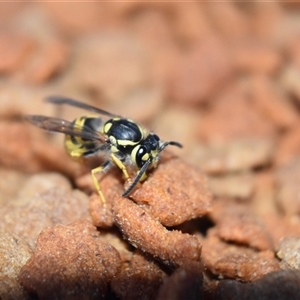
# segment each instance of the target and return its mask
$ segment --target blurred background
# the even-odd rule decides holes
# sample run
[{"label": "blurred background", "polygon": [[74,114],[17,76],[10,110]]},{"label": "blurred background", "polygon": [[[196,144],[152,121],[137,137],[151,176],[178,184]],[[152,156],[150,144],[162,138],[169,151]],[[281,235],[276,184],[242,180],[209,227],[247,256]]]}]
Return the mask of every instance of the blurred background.
[{"label": "blurred background", "polygon": [[[192,3],[122,2],[63,2],[32,3],[24,1],[11,3],[0,2],[0,165],[32,172],[48,169],[64,170],[65,159],[63,150],[62,135],[49,135],[23,123],[20,117],[26,114],[42,114],[71,120],[86,113],[70,107],[58,107],[42,102],[45,96],[60,95],[77,99],[141,122],[157,133],[163,140],[173,140],[183,143],[184,149],[171,149],[183,158],[204,171],[211,179],[211,187],[216,195],[248,198],[256,192],[258,186],[273,187],[274,178],[291,164],[295,166],[300,159],[300,129],[299,125],[300,93],[300,5],[296,3],[280,2],[265,3],[255,2]],[[289,212],[290,204],[286,208]]]}]

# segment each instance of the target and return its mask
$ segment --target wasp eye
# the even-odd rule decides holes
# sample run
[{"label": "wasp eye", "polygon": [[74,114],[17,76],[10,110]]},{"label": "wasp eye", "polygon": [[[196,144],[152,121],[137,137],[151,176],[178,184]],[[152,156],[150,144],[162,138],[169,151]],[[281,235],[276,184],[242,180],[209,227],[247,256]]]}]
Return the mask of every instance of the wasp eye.
[{"label": "wasp eye", "polygon": [[146,148],[144,146],[140,146],[138,151],[137,152],[137,157],[142,157],[146,152]]},{"label": "wasp eye", "polygon": [[136,155],[135,160],[138,167],[141,168],[149,158],[150,156],[148,152],[147,153],[147,148],[144,146],[140,146],[137,152],[136,151]]}]

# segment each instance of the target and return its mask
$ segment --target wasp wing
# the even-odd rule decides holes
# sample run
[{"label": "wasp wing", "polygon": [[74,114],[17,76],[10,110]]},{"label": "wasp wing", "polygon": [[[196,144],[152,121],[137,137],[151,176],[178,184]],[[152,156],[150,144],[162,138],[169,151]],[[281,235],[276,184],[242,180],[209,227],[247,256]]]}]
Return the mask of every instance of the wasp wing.
[{"label": "wasp wing", "polygon": [[57,96],[48,96],[50,97],[46,97],[45,101],[51,103],[58,105],[62,105],[64,104],[83,109],[99,114],[111,117],[122,117],[120,116],[95,107],[85,103],[69,98]]},{"label": "wasp wing", "polygon": [[24,118],[32,124],[43,129],[47,131],[54,132],[58,132],[63,133],[68,135],[80,137],[88,140],[92,140],[104,143],[106,142],[106,138],[104,134],[93,129],[88,127],[77,126],[77,125],[73,123],[63,119],[38,115],[28,115]]}]

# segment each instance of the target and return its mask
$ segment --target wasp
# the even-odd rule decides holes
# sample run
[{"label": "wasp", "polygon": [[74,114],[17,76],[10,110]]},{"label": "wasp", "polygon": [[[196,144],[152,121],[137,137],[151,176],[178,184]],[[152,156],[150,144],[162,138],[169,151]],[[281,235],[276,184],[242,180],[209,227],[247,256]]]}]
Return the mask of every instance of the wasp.
[{"label": "wasp", "polygon": [[[123,173],[126,180],[129,179],[128,166],[134,166],[136,170],[136,175],[132,182],[122,195],[124,197],[129,196],[138,183],[144,181],[147,177],[147,171],[156,167],[159,159],[160,153],[169,145],[179,147],[183,147],[180,143],[173,141],[164,142],[154,133],[130,119],[125,118],[70,98],[55,96],[50,96],[44,101],[57,105],[67,105],[87,110],[97,114],[83,116],[76,119],[72,122],[58,118],[39,115],[27,115],[26,118],[32,124],[50,132],[60,132],[65,134],[65,146],[68,153],[73,159],[87,159],[98,154],[104,155],[104,162],[99,166],[92,169],[91,174],[94,185],[103,203],[105,203],[105,198],[95,174],[108,170],[113,165],[118,167]],[[105,123],[99,115],[101,115],[109,118]]]}]

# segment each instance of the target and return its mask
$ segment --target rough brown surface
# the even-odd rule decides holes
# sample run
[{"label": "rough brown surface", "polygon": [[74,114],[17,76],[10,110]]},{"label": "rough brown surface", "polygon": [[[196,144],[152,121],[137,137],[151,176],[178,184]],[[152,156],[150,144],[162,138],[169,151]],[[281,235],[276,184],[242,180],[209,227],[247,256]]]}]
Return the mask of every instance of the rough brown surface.
[{"label": "rough brown surface", "polygon": [[94,226],[89,221],[78,221],[66,226],[62,225],[58,225],[52,228],[46,229],[40,234],[37,242],[37,246],[33,255],[26,263],[22,269],[19,276],[23,286],[31,292],[35,294],[41,299],[98,299],[104,298],[107,291],[107,284],[117,272],[120,266],[120,258],[118,252],[111,246],[100,239],[99,234]]},{"label": "rough brown surface", "polygon": [[278,248],[277,256],[282,260],[281,263],[281,267],[284,268],[294,268],[299,270],[300,268],[300,238],[291,236],[289,237],[285,237],[281,239],[279,243]]},{"label": "rough brown surface", "polygon": [[236,174],[235,173],[222,176],[210,176],[208,182],[209,187],[213,194],[217,197],[225,198],[244,199],[246,200],[253,195],[255,188],[255,178],[251,172],[245,172],[243,175],[242,173]]},{"label": "rough brown surface", "polygon": [[237,84],[237,85],[228,87],[216,101],[210,113],[205,116],[204,120],[201,121],[202,126],[199,126],[199,134],[201,138],[211,143],[222,141],[231,141],[235,139],[246,138],[253,136],[260,138],[272,137],[275,133],[275,129],[270,121],[263,116],[253,107],[251,102],[248,99],[248,90],[242,86]]},{"label": "rough brown surface", "polygon": [[22,287],[18,277],[20,270],[32,254],[32,250],[30,246],[23,240],[16,236],[11,235],[8,233],[0,230],[0,262],[1,266],[0,273],[0,298],[4,300],[13,299],[22,299],[26,300],[31,298],[30,297],[26,290]]},{"label": "rough brown surface", "polygon": [[[202,299],[292,299],[291,292],[298,283],[299,254],[300,220],[300,87],[300,5],[296,2],[125,2],[0,2],[0,227],[6,237],[1,249],[5,259],[0,262],[0,270],[10,270],[4,281],[10,284],[0,289],[0,299],[11,299],[11,288],[32,300],[43,294],[37,289],[41,286],[48,294],[44,298],[59,291],[85,300],[104,294],[107,299],[178,299],[183,294]],[[51,95],[69,97],[133,120],[158,135],[162,141],[178,141],[184,148],[169,147],[161,153],[156,168],[149,170],[145,181],[139,184],[125,200],[122,195],[130,185],[137,171],[133,156],[128,156],[125,162],[130,178],[125,180],[121,170],[116,165],[97,177],[106,200],[101,202],[90,175],[90,169],[101,165],[110,154],[100,151],[88,161],[84,159],[73,161],[64,149],[63,134],[46,132],[28,123],[23,116],[39,114],[69,121],[93,112],[66,105],[58,106],[42,100]],[[23,250],[28,243],[34,251],[39,237],[58,231],[57,243],[41,238],[48,252],[56,258],[59,245],[64,247],[63,255],[72,253],[72,258],[60,259],[54,274],[59,281],[52,283],[63,288],[52,289],[51,280],[46,280],[40,285],[38,280],[51,269],[49,264],[41,265],[33,277],[21,277],[25,284],[21,289],[17,276],[31,254]],[[86,260],[86,253],[95,258],[98,252],[95,247],[87,248],[97,241],[114,248],[119,259],[119,268],[111,268],[116,277],[109,276],[96,287],[90,281],[103,275],[83,276],[79,263]],[[79,293],[63,274],[69,274],[87,290]],[[111,260],[109,254],[102,250],[103,262]],[[65,124],[57,122],[57,131],[66,130]],[[7,234],[22,242],[16,246]],[[75,236],[80,249],[72,242],[71,235]],[[96,115],[105,122],[110,116]],[[36,261],[37,249],[30,261]],[[84,223],[88,229],[79,232]]]},{"label": "rough brown surface", "polygon": [[201,165],[200,166],[202,170],[209,174],[221,174],[233,172],[240,172],[259,167],[263,167],[269,164],[272,158],[274,142],[271,138],[260,138],[256,136],[254,137],[234,137],[232,141],[213,144],[209,147],[206,150],[200,158]]},{"label": "rough brown surface", "polygon": [[227,278],[238,279],[241,281],[253,281],[268,273],[279,269],[279,263],[274,256],[273,252],[269,250],[265,251],[257,252],[249,248],[232,244],[228,244],[222,241],[214,235],[209,235],[211,236],[203,241],[202,254],[203,263],[211,272],[221,278]]},{"label": "rough brown surface", "polygon": [[[4,168],[0,168],[0,201],[1,205],[4,205],[7,200],[16,197],[20,189],[22,189],[22,188],[26,181],[26,174],[19,172],[18,171]],[[15,188],[18,187],[18,189]]]},{"label": "rough brown surface", "polygon": [[169,231],[155,219],[141,208],[132,202],[131,200],[120,197],[114,204],[113,211],[115,222],[129,241],[136,247],[151,254],[156,258],[171,266],[175,265],[176,266],[184,264],[187,261],[193,260],[197,261],[200,260],[201,252],[201,245],[200,241],[196,236],[192,236],[188,234],[183,234],[179,231]]},{"label": "rough brown surface", "polygon": [[111,282],[111,287],[115,294],[122,299],[130,299],[135,300],[143,299],[145,300],[150,299],[154,299],[157,295],[158,290],[164,279],[168,276],[157,263],[150,257],[136,250],[128,264],[124,264],[122,268],[116,275]]},{"label": "rough brown surface", "polygon": [[300,179],[299,169],[300,163],[300,159],[296,159],[282,167],[278,169],[276,179],[276,183],[278,187],[278,193],[276,199],[279,207],[285,214],[289,216],[298,215],[300,212],[300,203],[298,195],[298,191]]},{"label": "rough brown surface", "polygon": [[0,209],[2,217],[0,223],[0,227],[8,232],[17,234],[27,240],[30,245],[34,248],[37,237],[42,230],[46,227],[58,224],[65,224],[80,219],[89,219],[88,208],[89,199],[85,194],[77,190],[71,190],[70,184],[62,175],[47,173],[32,176],[19,192],[19,196],[9,201],[4,205]]},{"label": "rough brown surface", "polygon": [[[132,194],[132,198],[143,207],[143,209],[161,222],[164,226],[174,226],[180,224],[193,218],[200,217],[206,214],[210,209],[211,195],[208,191],[206,181],[202,173],[198,170],[190,166],[179,159],[172,159],[163,163],[155,170],[155,176],[150,175],[147,181],[138,189]],[[189,173],[188,177],[185,175]]]},{"label": "rough brown surface", "polygon": [[255,249],[262,250],[272,249],[273,245],[271,237],[268,233],[262,222],[257,219],[251,211],[250,207],[244,204],[240,204],[233,201],[229,201],[226,199],[221,199],[214,202],[214,206],[210,215],[212,220],[216,223],[216,234],[222,239],[226,241],[247,245]]},{"label": "rough brown surface", "polygon": [[177,269],[164,283],[161,287],[158,294],[157,300],[162,300],[164,299],[168,300],[185,299],[189,299],[194,300],[203,298],[203,279],[202,268],[201,264],[195,262],[191,262]]}]

